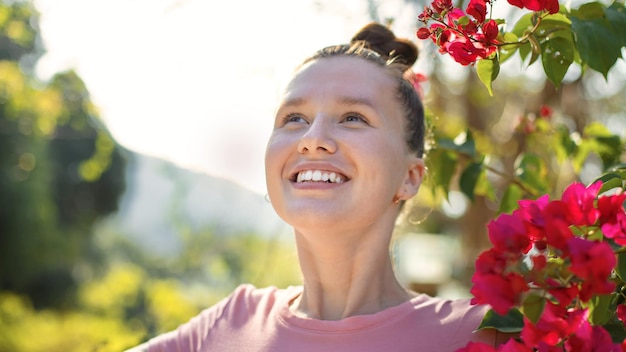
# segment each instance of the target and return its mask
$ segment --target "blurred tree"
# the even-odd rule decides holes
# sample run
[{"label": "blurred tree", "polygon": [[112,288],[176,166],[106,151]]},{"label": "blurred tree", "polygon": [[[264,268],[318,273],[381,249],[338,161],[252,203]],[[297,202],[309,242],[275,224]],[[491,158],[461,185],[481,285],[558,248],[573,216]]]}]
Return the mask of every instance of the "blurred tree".
[{"label": "blurred tree", "polygon": [[42,52],[38,30],[38,15],[28,1],[0,1],[0,124],[0,290],[8,290],[28,294],[36,308],[69,304],[75,285],[75,273],[78,265],[97,262],[97,252],[91,242],[92,228],[96,220],[116,210],[118,199],[124,188],[124,163],[122,151],[101,124],[86,87],[75,72],[58,73],[48,82],[40,82],[33,74],[33,64]]}]

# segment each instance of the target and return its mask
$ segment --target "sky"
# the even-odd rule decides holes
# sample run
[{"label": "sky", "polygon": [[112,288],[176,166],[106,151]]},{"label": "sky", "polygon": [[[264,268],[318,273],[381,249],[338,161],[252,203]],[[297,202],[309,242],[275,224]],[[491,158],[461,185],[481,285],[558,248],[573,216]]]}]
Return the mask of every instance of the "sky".
[{"label": "sky", "polygon": [[[41,14],[41,32],[46,52],[37,65],[37,73],[43,80],[62,70],[75,69],[85,82],[105,124],[118,142],[130,150],[169,160],[180,166],[230,180],[261,194],[265,194],[264,159],[265,144],[271,132],[274,110],[281,88],[299,62],[321,47],[346,42],[362,26],[371,20],[367,0],[251,0],[229,1],[189,0],[34,0],[35,7]],[[396,20],[393,28],[398,36],[414,38],[418,10],[400,0],[371,0],[378,6],[377,13],[382,18],[392,17]]]}]

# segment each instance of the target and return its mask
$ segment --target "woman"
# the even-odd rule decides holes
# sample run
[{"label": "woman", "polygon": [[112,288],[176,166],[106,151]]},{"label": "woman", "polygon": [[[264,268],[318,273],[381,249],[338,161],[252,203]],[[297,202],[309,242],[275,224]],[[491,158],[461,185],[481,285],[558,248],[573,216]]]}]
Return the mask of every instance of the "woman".
[{"label": "woman", "polygon": [[417,194],[424,173],[423,154],[424,125],[422,104],[411,83],[402,74],[417,60],[417,49],[411,42],[398,39],[384,25],[370,24],[359,31],[349,44],[322,49],[300,66],[287,86],[276,113],[273,132],[266,149],[266,170],[268,193],[275,211],[294,228],[303,281],[302,287],[258,289],[249,285],[240,286],[230,296],[174,331],[156,338],[137,350],[151,351],[454,351],[472,341],[483,341],[495,346],[497,336],[492,332],[474,332],[488,307],[470,306],[467,300],[450,301],[408,291],[397,280],[393,270],[389,247],[396,218],[404,202]]}]

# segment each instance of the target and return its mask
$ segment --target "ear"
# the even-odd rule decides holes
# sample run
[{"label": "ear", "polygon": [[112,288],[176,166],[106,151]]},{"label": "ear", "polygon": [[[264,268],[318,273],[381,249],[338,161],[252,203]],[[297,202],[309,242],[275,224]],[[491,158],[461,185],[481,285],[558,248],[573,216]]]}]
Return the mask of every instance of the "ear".
[{"label": "ear", "polygon": [[409,158],[409,167],[407,170],[404,181],[400,189],[398,198],[403,200],[407,200],[411,198],[416,195],[422,182],[425,170],[424,160],[412,154]]}]

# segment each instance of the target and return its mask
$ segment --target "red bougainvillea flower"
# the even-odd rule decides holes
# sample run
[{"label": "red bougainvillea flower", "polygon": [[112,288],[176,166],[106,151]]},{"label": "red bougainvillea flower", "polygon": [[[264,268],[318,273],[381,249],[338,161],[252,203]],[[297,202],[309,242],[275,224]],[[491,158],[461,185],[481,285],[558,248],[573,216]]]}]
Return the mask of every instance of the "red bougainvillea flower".
[{"label": "red bougainvillea flower", "polygon": [[549,278],[545,280],[548,293],[556,300],[555,304],[565,308],[570,305],[579,294],[579,289],[578,285],[574,285],[564,286],[553,278]]},{"label": "red bougainvillea flower", "polygon": [[524,317],[524,326],[521,333],[521,337],[527,346],[536,346],[543,344],[550,346],[554,346],[576,331],[580,325],[587,317],[587,310],[573,310],[569,311],[562,307],[547,301],[542,314],[536,324]]},{"label": "red bougainvillea flower", "polygon": [[480,55],[484,53],[484,50],[479,49],[474,46],[471,42],[465,38],[447,43],[445,47],[446,51],[454,60],[462,65],[466,66],[471,64],[475,62]]},{"label": "red bougainvillea flower", "polygon": [[493,46],[495,50],[496,39],[498,35],[498,26],[496,20],[490,20],[486,22],[481,26],[484,37],[481,42],[486,46],[490,47]]},{"label": "red bougainvillea flower", "polygon": [[610,335],[602,326],[591,326],[588,321],[582,321],[579,327],[572,336],[569,337],[565,342],[565,347],[568,352],[587,352],[591,351],[600,352],[621,352],[622,350],[619,344],[614,344]]},{"label": "red bougainvillea flower", "polygon": [[626,305],[622,304],[621,304],[617,306],[616,313],[617,318],[621,321],[626,323]]},{"label": "red bougainvillea flower", "polygon": [[472,279],[473,285],[470,292],[474,295],[471,301],[472,304],[490,304],[494,311],[501,315],[505,315],[513,306],[519,303],[522,293],[528,290],[529,286],[524,277],[516,273],[510,273],[506,275],[474,275]]},{"label": "red bougainvillea flower", "polygon": [[431,4],[432,9],[437,13],[440,14],[451,11],[454,7],[452,1],[453,0],[434,0]]},{"label": "red bougainvillea flower", "polygon": [[534,11],[540,11],[545,10],[552,14],[559,12],[559,7],[558,0],[506,0],[512,5],[521,8],[525,8]]},{"label": "red bougainvillea flower", "polygon": [[[562,219],[555,217],[546,217],[547,220],[544,232],[546,243],[551,246],[562,251],[567,251],[567,241],[575,236],[568,222]],[[549,203],[545,210],[549,210],[563,204],[563,203],[556,201]]]},{"label": "red bougainvillea flower", "polygon": [[552,109],[548,106],[546,105],[542,105],[540,108],[539,115],[540,117],[545,118],[547,119],[551,117],[553,113]]},{"label": "red bougainvillea flower", "polygon": [[509,263],[523,259],[521,254],[519,254],[502,252],[492,248],[480,254],[476,261],[476,275],[483,275],[492,274],[499,275],[504,274]]},{"label": "red bougainvillea flower", "polygon": [[471,15],[477,22],[482,23],[485,21],[487,12],[486,1],[484,0],[470,0],[470,1],[466,9],[467,14]]},{"label": "red bougainvillea flower", "polygon": [[418,38],[424,40],[424,39],[428,39],[431,35],[432,34],[430,29],[426,27],[420,27],[416,33],[416,34]]},{"label": "red bougainvillea flower", "polygon": [[597,182],[586,188],[582,183],[574,182],[564,190],[562,197],[562,201],[567,204],[569,211],[569,220],[572,225],[583,226],[593,225],[598,219],[600,214],[599,210],[595,208],[595,203],[599,190],[602,186],[602,182]]},{"label": "red bougainvillea flower", "polygon": [[582,280],[579,296],[581,301],[586,302],[595,294],[608,294],[613,292],[615,288],[615,284],[609,280],[610,275],[616,264],[617,260],[610,245],[605,242],[591,241],[578,237],[574,237],[568,241],[568,256],[571,261],[570,271]]}]

